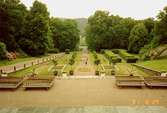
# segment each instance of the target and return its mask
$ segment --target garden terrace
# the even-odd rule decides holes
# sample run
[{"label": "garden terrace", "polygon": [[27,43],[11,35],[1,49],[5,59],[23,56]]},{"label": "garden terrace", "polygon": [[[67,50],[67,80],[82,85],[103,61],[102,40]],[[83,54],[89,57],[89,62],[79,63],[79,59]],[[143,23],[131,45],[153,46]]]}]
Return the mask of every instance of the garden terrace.
[{"label": "garden terrace", "polygon": [[69,57],[66,57],[66,62],[65,61],[64,66],[66,64],[65,69],[64,67],[63,72],[65,72],[69,75],[71,70],[74,70],[76,66],[75,64],[76,62],[76,58],[78,54],[77,52],[69,52],[71,53],[67,56]]},{"label": "garden terrace", "polygon": [[109,50],[105,50],[104,53],[104,54],[109,61],[111,60],[113,62],[117,62],[115,63],[121,62],[121,58],[116,54]]},{"label": "garden terrace", "polygon": [[119,49],[119,55],[128,63],[136,63],[138,59],[139,58],[135,55],[129,53],[125,50]]},{"label": "garden terrace", "polygon": [[116,70],[115,68],[116,72],[116,75],[119,76],[130,76],[130,74],[133,74],[135,76],[142,76],[146,77],[151,75],[147,73],[146,73],[141,70],[140,70],[136,67],[128,63],[117,63],[116,66]]},{"label": "garden terrace", "polygon": [[45,63],[54,59],[61,57],[63,54],[64,53],[62,53],[55,55],[56,54],[53,55],[41,58],[39,58],[37,59],[24,62],[17,63],[12,65],[4,66],[0,67],[1,74],[2,73],[11,73],[26,69],[27,68],[37,65],[39,65],[43,63]]},{"label": "garden terrace", "polygon": [[151,69],[147,67],[137,64],[133,64],[133,66],[134,66],[146,73],[148,73],[149,75],[156,76],[154,75],[159,76],[161,75],[161,72],[156,70]]},{"label": "garden terrace", "polygon": [[138,62],[137,64],[150,69],[161,72],[164,71],[166,71],[167,73],[167,59],[157,59],[159,60],[154,60],[148,61]]}]

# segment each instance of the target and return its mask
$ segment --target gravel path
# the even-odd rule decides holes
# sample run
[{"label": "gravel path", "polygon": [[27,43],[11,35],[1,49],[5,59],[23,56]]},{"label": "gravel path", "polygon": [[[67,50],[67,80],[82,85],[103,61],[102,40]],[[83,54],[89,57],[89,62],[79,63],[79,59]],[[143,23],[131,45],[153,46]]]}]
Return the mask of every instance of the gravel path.
[{"label": "gravel path", "polygon": [[146,105],[167,106],[167,90],[165,89],[154,89],[142,88],[144,89],[136,88],[117,88],[115,85],[115,79],[99,79],[95,78],[89,79],[91,78],[79,79],[74,79],[70,78],[72,79],[56,79],[55,82],[54,86],[49,90],[29,90],[25,91],[21,88],[15,91],[8,91],[0,90],[0,106],[2,107],[6,107],[10,106],[15,107],[19,106],[19,107],[23,106],[27,107],[34,106],[32,107],[38,106],[36,107],[42,106],[40,107],[47,106],[53,107],[58,106],[96,106],[100,105],[105,106],[120,106],[125,105],[129,106],[134,105]]}]

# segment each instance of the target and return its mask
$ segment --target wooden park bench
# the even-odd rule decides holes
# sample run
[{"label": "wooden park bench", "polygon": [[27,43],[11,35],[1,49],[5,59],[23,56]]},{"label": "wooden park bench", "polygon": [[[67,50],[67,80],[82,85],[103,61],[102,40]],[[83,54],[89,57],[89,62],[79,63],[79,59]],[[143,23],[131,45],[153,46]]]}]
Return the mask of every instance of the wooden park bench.
[{"label": "wooden park bench", "polygon": [[151,88],[154,87],[167,87],[167,77],[159,76],[152,76],[150,77],[146,77],[145,76],[144,81],[146,85],[147,86]]},{"label": "wooden park bench", "polygon": [[116,85],[120,87],[125,87],[123,86],[130,87],[141,87],[145,86],[144,81],[144,79],[142,77],[138,76],[116,76]]},{"label": "wooden park bench", "polygon": [[32,77],[28,78],[28,79],[24,81],[23,86],[23,88],[28,89],[28,88],[31,89],[43,88],[48,89],[52,87],[54,83],[54,77]]},{"label": "wooden park bench", "polygon": [[0,89],[16,89],[22,84],[25,79],[23,78],[9,77],[0,77]]}]

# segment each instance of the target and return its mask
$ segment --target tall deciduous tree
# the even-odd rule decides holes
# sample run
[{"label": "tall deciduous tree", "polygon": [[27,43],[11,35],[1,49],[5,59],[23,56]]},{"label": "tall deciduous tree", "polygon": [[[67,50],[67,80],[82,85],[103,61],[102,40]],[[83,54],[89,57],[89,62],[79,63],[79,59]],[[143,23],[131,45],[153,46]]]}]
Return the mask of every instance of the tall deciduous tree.
[{"label": "tall deciduous tree", "polygon": [[73,20],[68,20],[70,19],[65,20],[61,20],[56,18],[51,18],[50,23],[50,25],[52,33],[54,45],[54,47],[59,49],[61,51],[66,51],[64,50],[68,49],[72,50],[75,49],[77,44],[78,44],[79,40],[79,31],[77,27],[77,23]]},{"label": "tall deciduous tree", "polygon": [[25,20],[25,15],[26,17],[27,11],[25,5],[21,4],[20,1],[21,0],[1,0],[0,5],[0,37],[0,41],[4,42],[6,45],[8,50],[10,51],[14,51],[18,49],[19,49],[18,39],[19,41],[22,36],[23,36],[23,32]]},{"label": "tall deciduous tree", "polygon": [[138,53],[141,48],[142,47],[146,44],[148,43],[148,32],[144,24],[142,23],[138,23],[140,24],[135,25],[133,29],[131,31],[129,38],[129,45],[128,50],[129,52]]},{"label": "tall deciduous tree", "polygon": [[50,32],[49,21],[49,13],[48,13],[46,5],[38,1],[35,1],[32,6],[28,15],[26,18],[25,31],[25,37],[20,42],[21,45],[23,50],[27,53],[34,56],[39,55],[45,54],[47,52],[49,45],[49,39],[48,37]]},{"label": "tall deciduous tree", "polygon": [[166,7],[163,9],[164,10],[160,12],[158,16],[158,21],[156,25],[156,33],[160,38],[160,43],[165,44],[167,43],[167,7]]}]

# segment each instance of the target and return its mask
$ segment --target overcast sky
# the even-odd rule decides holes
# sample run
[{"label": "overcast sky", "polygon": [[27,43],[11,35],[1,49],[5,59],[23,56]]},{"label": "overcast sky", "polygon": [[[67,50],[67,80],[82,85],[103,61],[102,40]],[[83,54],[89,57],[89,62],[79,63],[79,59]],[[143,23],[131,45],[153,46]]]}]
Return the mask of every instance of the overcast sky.
[{"label": "overcast sky", "polygon": [[[110,12],[111,14],[118,15],[124,17],[131,17],[137,19],[142,19],[150,17],[154,17],[155,18],[161,9],[162,10],[166,5],[167,7],[167,0],[38,0],[46,4],[50,13],[50,15],[55,17],[72,18],[77,18],[88,17],[93,14],[96,10],[106,10]],[[34,0],[20,0],[28,7],[32,6],[33,1],[36,1]]]}]

